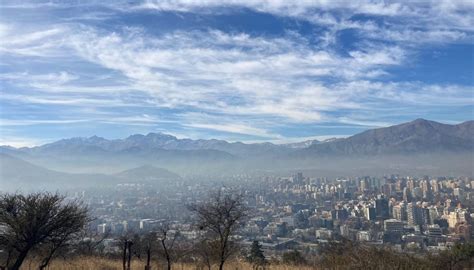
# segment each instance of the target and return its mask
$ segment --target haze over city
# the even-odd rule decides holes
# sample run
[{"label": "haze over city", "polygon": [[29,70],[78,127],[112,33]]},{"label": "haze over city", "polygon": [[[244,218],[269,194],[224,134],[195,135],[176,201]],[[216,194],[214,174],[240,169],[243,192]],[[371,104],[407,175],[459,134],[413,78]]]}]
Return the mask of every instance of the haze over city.
[{"label": "haze over city", "polygon": [[474,265],[474,1],[464,0],[393,1],[389,0],[323,0],[305,1],[259,0],[36,1],[1,0],[0,5],[0,269],[98,269],[308,269],[471,269]]}]

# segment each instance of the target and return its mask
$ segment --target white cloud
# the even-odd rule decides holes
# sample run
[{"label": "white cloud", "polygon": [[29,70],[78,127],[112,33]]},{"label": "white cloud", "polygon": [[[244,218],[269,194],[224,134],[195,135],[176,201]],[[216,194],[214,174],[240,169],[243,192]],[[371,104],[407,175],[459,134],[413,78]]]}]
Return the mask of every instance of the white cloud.
[{"label": "white cloud", "polygon": [[6,73],[0,74],[0,79],[5,80],[12,81],[17,83],[22,81],[27,82],[27,85],[32,87],[39,88],[49,89],[53,87],[63,86],[65,84],[80,78],[77,76],[64,71],[58,73],[36,74],[29,74],[28,72],[16,73]]},{"label": "white cloud", "polygon": [[187,33],[176,32],[154,39],[141,33],[133,33],[128,36],[115,33],[108,35],[98,34],[94,30],[74,36],[72,44],[80,56],[104,67],[118,71],[131,80],[133,88],[142,90],[150,94],[155,100],[158,106],[166,107],[189,106],[222,112],[252,114],[264,114],[281,116],[300,121],[316,121],[321,119],[321,109],[328,110],[355,105],[341,99],[319,83],[315,78],[335,77],[343,80],[381,76],[385,75],[383,70],[385,66],[401,64],[405,57],[404,51],[397,47],[369,48],[364,51],[352,51],[349,57],[343,57],[334,53],[309,47],[294,41],[292,37],[271,39],[259,37],[254,38],[243,34],[228,34],[216,31]]},{"label": "white cloud", "polygon": [[42,145],[42,144],[50,142],[52,140],[45,140],[34,138],[23,137],[15,136],[9,136],[2,134],[0,137],[0,146],[9,146],[17,148],[22,147],[32,147]]},{"label": "white cloud", "polygon": [[55,120],[49,119],[34,119],[30,120],[26,119],[0,119],[0,126],[27,126],[31,125],[50,124],[70,124],[77,123],[86,122],[89,120],[65,120],[59,119]]},{"label": "white cloud", "polygon": [[270,128],[274,127],[274,124],[264,119],[258,117],[246,119],[235,115],[225,114],[214,114],[199,112],[184,112],[179,115],[178,118],[182,126],[197,129],[204,129],[228,133],[238,134],[271,139],[281,138],[281,136],[270,131],[267,127]]},{"label": "white cloud", "polygon": [[[411,22],[415,20],[424,24],[417,27],[430,25],[435,26],[443,25],[446,26],[466,29],[473,26],[474,15],[471,14],[474,9],[473,1],[467,0],[459,0],[455,1],[447,0],[398,1],[370,0],[336,1],[322,0],[292,1],[240,0],[224,1],[214,0],[149,0],[135,7],[137,9],[150,9],[170,11],[197,12],[205,13],[214,12],[224,12],[219,9],[227,7],[243,7],[262,12],[274,14],[280,16],[286,16],[295,17],[312,21],[316,20],[318,23],[335,24],[339,21],[328,13],[336,10],[342,18],[346,18],[356,14],[361,14],[390,17],[399,17],[407,19]],[[347,23],[343,19],[340,23]]]},{"label": "white cloud", "polygon": [[61,48],[64,41],[63,39],[67,37],[67,28],[60,26],[49,27],[45,29],[37,30],[24,30],[20,25],[12,25],[0,24],[0,38],[2,41],[0,44],[0,53],[4,53],[16,55],[26,56],[53,57],[64,56],[66,55],[63,49]]},{"label": "white cloud", "polygon": [[[116,106],[154,106],[166,108],[184,108],[244,117],[277,117],[277,121],[304,122],[319,122],[329,119],[327,113],[341,109],[369,109],[364,99],[379,100],[391,99],[401,102],[414,102],[423,96],[424,100],[435,100],[440,96],[435,88],[421,87],[422,91],[406,91],[408,84],[384,83],[373,83],[367,80],[387,75],[385,67],[404,64],[408,52],[399,46],[369,46],[361,50],[350,51],[348,56],[341,56],[329,50],[309,46],[303,37],[294,34],[277,38],[254,37],[244,33],[229,34],[215,30],[203,32],[174,32],[158,37],[148,36],[139,29],[131,29],[123,34],[102,32],[89,27],[79,27],[68,31],[68,37],[60,37],[62,48],[68,48],[81,59],[120,73],[128,80],[126,85],[96,86],[78,85],[79,76],[68,72],[37,74],[22,73],[16,74],[8,73],[0,76],[4,80],[16,81],[20,85],[26,85],[45,92],[55,92],[55,96],[7,94],[1,98],[31,103],[99,107]],[[139,90],[146,94],[147,100],[131,100],[115,93]],[[459,94],[459,98],[454,100],[463,99],[464,90],[453,86],[452,91]],[[326,78],[334,78],[341,82],[334,84],[325,84]],[[237,127],[228,126],[227,130],[237,131]],[[437,102],[448,102],[445,98]],[[114,94],[105,97],[105,93]]]},{"label": "white cloud", "polygon": [[[118,99],[105,98],[91,97],[82,97],[66,95],[62,96],[41,95],[21,94],[10,94],[2,93],[0,96],[0,100],[5,100],[12,101],[18,103],[36,104],[51,105],[61,105],[78,106],[82,107],[86,106],[111,107],[131,106],[134,104],[127,104],[124,100]],[[139,106],[137,103],[135,106]],[[142,103],[140,106],[144,106]]]},{"label": "white cloud", "polygon": [[[225,3],[216,0],[170,1],[146,1],[125,12],[139,12],[147,9],[211,13],[230,11],[220,7],[243,7],[280,16],[296,17],[326,27],[314,45],[308,38],[291,32],[279,37],[263,36],[240,32],[228,33],[212,29],[197,31],[174,31],[152,36],[146,29],[127,27],[113,31],[74,22],[38,25],[25,28],[19,23],[0,24],[0,54],[16,57],[17,61],[27,61],[33,58],[54,64],[58,57],[110,71],[111,76],[99,84],[89,83],[90,78],[102,76],[91,71],[86,77],[71,64],[71,69],[60,71],[40,70],[0,74],[0,79],[13,87],[2,85],[1,99],[9,102],[91,109],[121,107],[134,107],[129,111],[123,110],[121,115],[102,117],[89,113],[81,116],[102,123],[152,126],[161,121],[181,122],[182,126],[279,139],[272,129],[283,123],[315,123],[329,121],[367,126],[384,126],[389,122],[375,121],[372,113],[386,106],[428,107],[473,105],[472,87],[452,85],[429,85],[419,82],[388,82],[391,67],[401,66],[412,60],[415,47],[433,43],[461,42],[472,38],[474,5],[466,1],[418,1],[414,3],[391,1],[254,1],[232,0]],[[136,115],[139,108],[147,108],[181,110],[220,116],[195,118],[181,113],[174,113],[171,120]],[[340,31],[353,28],[362,41],[345,54],[335,51]],[[352,18],[354,14],[366,14],[384,17],[381,21],[371,18],[358,21]],[[371,117],[367,118],[351,115],[353,111],[367,112]],[[123,2],[111,7],[119,9],[133,4]],[[331,113],[343,111],[344,116],[335,118]],[[129,97],[132,92],[139,92],[139,98]],[[24,124],[37,124],[27,120]]]},{"label": "white cloud", "polygon": [[185,126],[190,127],[204,129],[208,129],[212,130],[225,132],[256,136],[268,138],[277,138],[282,136],[270,133],[266,130],[245,125],[241,124],[220,124],[200,123],[192,123],[188,124],[185,124]]}]

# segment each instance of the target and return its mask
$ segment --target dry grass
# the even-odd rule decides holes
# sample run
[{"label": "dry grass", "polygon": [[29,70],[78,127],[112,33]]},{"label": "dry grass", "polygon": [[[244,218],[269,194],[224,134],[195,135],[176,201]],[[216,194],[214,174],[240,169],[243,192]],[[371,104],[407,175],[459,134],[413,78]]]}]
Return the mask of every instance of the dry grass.
[{"label": "dry grass", "polygon": [[[122,262],[119,260],[115,260],[97,257],[85,257],[83,258],[76,258],[67,260],[61,259],[57,259],[52,262],[48,268],[50,270],[122,270]],[[266,270],[294,270],[298,269],[305,270],[311,270],[315,268],[300,266],[276,265],[269,265],[264,268]],[[231,261],[225,264],[225,269],[234,270],[255,269],[249,264],[235,261]],[[174,270],[204,270],[208,268],[198,265],[184,264],[176,263],[172,268]],[[145,265],[144,261],[134,260],[131,265],[131,270],[140,270],[145,269]],[[21,270],[38,269],[35,261],[25,261]],[[166,269],[166,264],[152,263],[152,269],[155,270]],[[216,267],[212,269],[218,269]],[[263,269],[262,267],[257,269]]]}]

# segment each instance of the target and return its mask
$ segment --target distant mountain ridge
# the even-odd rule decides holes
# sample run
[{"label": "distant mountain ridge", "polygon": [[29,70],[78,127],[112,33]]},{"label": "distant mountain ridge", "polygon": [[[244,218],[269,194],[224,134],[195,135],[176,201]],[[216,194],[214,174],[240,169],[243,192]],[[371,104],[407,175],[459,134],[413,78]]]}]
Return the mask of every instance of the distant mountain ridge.
[{"label": "distant mountain ridge", "polygon": [[[214,154],[220,158],[226,155],[228,159],[232,156],[243,156],[251,154],[270,152],[281,148],[280,146],[269,143],[250,144],[246,144],[239,142],[232,143],[222,140],[218,140],[214,139],[206,140],[179,139],[171,135],[160,133],[149,133],[146,135],[138,134],[132,135],[124,139],[109,140],[101,137],[95,136],[87,138],[80,137],[74,138],[64,139],[36,147],[17,149],[24,152],[34,153],[61,152],[68,151],[80,153],[85,152],[94,153],[98,154],[108,152],[114,153],[141,152],[150,152],[162,150],[173,151],[209,151],[206,154]],[[205,154],[205,152],[199,154]]]},{"label": "distant mountain ridge", "polygon": [[32,189],[50,189],[50,190],[82,187],[109,187],[119,183],[149,182],[170,181],[180,180],[180,176],[166,169],[145,165],[120,172],[113,175],[108,175],[96,173],[81,174],[60,172],[42,167],[4,153],[0,153],[0,190],[15,190],[19,188]]},{"label": "distant mountain ridge", "polygon": [[313,140],[286,144],[258,143],[250,144],[213,139],[205,140],[179,139],[171,135],[160,133],[150,133],[146,135],[136,134],[123,139],[110,140],[96,136],[85,138],[76,138],[64,139],[37,147],[27,148],[14,148],[6,146],[1,146],[1,151],[8,154],[23,153],[35,155],[82,154],[105,155],[109,154],[120,155],[132,155],[159,156],[173,159],[188,158],[205,158],[213,160],[221,159],[230,160],[238,157],[242,158],[253,157],[279,157],[289,155],[293,157],[300,155],[371,155],[401,153],[424,153],[438,151],[472,151],[474,142],[474,120],[455,125],[444,124],[423,119],[418,119],[413,121],[388,127],[368,130],[347,138],[333,139],[323,141]]},{"label": "distant mountain ridge", "polygon": [[295,143],[279,145],[269,143],[247,144],[240,142],[231,143],[221,140],[202,140],[180,139],[170,135],[153,133],[132,135],[124,139],[110,140],[98,137],[64,139],[37,147],[27,148],[0,147],[0,191],[4,187],[14,189],[20,186],[30,186],[35,188],[50,187],[95,186],[99,184],[107,185],[124,182],[174,181],[188,175],[225,176],[253,173],[287,173],[301,170],[317,176],[365,175],[393,173],[412,174],[462,175],[474,177],[474,120],[455,125],[444,124],[422,119],[418,119],[410,122],[383,128],[368,130],[347,138],[331,139],[323,141],[311,140]]},{"label": "distant mountain ridge", "polygon": [[119,178],[132,180],[137,181],[153,181],[157,180],[176,179],[180,179],[180,176],[166,169],[160,168],[150,165],[142,165],[142,166],[123,171],[114,175]]},{"label": "distant mountain ridge", "polygon": [[417,119],[410,122],[383,128],[374,129],[363,132],[344,139],[322,144],[312,145],[298,152],[297,154],[308,155],[368,155],[391,154],[402,154],[425,153],[442,151],[455,152],[473,152],[474,148],[474,121],[469,121],[455,125],[444,124],[423,119]]},{"label": "distant mountain ridge", "polygon": [[113,177],[99,174],[74,174],[61,172],[48,169],[9,155],[8,154],[0,153],[0,190],[4,189],[8,190],[9,189],[14,190],[20,188],[49,189],[67,188],[81,186],[100,186],[109,184],[114,182]]}]

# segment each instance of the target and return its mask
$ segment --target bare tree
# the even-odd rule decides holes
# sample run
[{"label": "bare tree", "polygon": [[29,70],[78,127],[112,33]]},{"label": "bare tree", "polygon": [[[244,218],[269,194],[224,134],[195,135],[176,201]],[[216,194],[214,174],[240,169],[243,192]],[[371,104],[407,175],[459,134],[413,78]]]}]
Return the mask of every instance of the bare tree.
[{"label": "bare tree", "polygon": [[190,206],[190,210],[196,214],[197,218],[197,225],[199,229],[206,232],[206,237],[209,237],[210,241],[206,241],[207,243],[211,243],[216,246],[209,249],[210,250],[215,251],[220,270],[222,270],[227,259],[237,251],[237,244],[231,239],[235,234],[246,218],[248,214],[248,208],[244,203],[243,196],[239,194],[231,192],[226,192],[218,191],[218,192],[211,194],[208,201]]},{"label": "bare tree", "polygon": [[151,232],[144,235],[142,236],[140,240],[140,245],[141,251],[139,252],[144,252],[146,256],[146,261],[145,270],[151,270],[151,264],[152,252],[157,249],[157,244],[158,246],[157,239],[157,233],[155,232]]},{"label": "bare tree", "polygon": [[219,252],[215,250],[216,245],[216,241],[212,241],[203,237],[203,238],[198,241],[194,246],[194,253],[201,261],[207,268],[209,270],[211,270],[213,265],[215,261],[217,261],[215,256],[219,253]]},{"label": "bare tree", "polygon": [[132,251],[132,247],[136,242],[137,236],[125,235],[120,238],[120,244],[122,248],[122,264],[123,270],[130,270],[131,268]]},{"label": "bare tree", "polygon": [[171,270],[171,268],[172,264],[176,258],[174,247],[175,249],[175,244],[179,236],[179,231],[172,231],[169,224],[168,223],[164,223],[158,228],[158,232],[157,234],[163,253],[163,257],[166,259],[167,263],[167,270]]},{"label": "bare tree", "polygon": [[59,250],[67,245],[82,230],[89,220],[87,213],[87,208],[77,201],[72,201],[66,202],[65,197],[58,194],[42,193],[34,193],[29,195],[13,194],[5,194],[0,196],[0,226],[4,228],[0,231],[0,238],[1,248],[8,251],[8,258],[4,266],[9,269],[15,270],[19,269],[28,254],[34,249],[42,249],[45,257],[41,260],[40,269],[44,269]]}]

